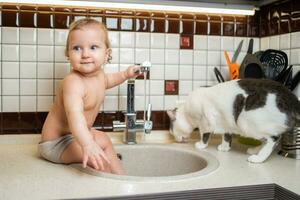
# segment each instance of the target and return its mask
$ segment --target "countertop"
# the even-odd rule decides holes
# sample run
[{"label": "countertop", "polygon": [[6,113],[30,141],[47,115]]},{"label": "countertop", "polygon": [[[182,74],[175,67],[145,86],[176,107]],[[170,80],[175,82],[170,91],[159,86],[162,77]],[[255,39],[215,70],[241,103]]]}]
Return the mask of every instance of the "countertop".
[{"label": "countertop", "polygon": [[[275,183],[295,193],[300,194],[300,160],[282,157],[275,150],[268,160],[260,164],[255,164],[247,162],[246,146],[234,141],[232,148],[229,152],[221,152],[216,149],[221,140],[218,136],[215,136],[205,150],[215,156],[218,160],[220,164],[219,168],[208,175],[180,180],[147,180],[143,181],[110,179],[109,178],[90,175],[76,169],[68,165],[56,164],[51,163],[40,158],[37,152],[37,144],[40,138],[39,134],[28,134],[24,135],[0,135],[0,199],[51,199],[74,198],[86,198],[130,195],[139,194],[178,191],[214,188],[250,185]],[[154,131],[144,139],[144,143],[158,143],[168,145],[175,145],[185,148],[193,148],[194,140],[186,144],[181,144],[173,143],[172,138],[168,135],[167,131]],[[120,134],[110,133],[112,140],[116,145],[119,141]]]}]

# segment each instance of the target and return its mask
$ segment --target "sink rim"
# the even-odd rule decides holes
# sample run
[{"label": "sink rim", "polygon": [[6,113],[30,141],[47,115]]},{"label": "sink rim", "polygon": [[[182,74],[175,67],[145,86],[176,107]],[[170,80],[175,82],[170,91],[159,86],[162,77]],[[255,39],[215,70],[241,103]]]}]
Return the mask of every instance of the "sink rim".
[{"label": "sink rim", "polygon": [[218,169],[220,164],[216,157],[210,153],[206,151],[193,148],[179,144],[140,144],[130,145],[122,144],[118,144],[114,146],[116,150],[119,148],[129,148],[133,149],[142,148],[159,148],[179,151],[189,153],[195,156],[200,157],[207,162],[207,166],[199,171],[189,173],[180,175],[166,176],[142,176],[124,175],[120,175],[112,174],[104,172],[100,172],[90,167],[82,168],[82,163],[71,164],[71,166],[81,171],[91,175],[106,178],[118,180],[131,181],[140,181],[147,182],[163,180],[164,181],[184,180],[186,179],[197,178],[208,175]]}]

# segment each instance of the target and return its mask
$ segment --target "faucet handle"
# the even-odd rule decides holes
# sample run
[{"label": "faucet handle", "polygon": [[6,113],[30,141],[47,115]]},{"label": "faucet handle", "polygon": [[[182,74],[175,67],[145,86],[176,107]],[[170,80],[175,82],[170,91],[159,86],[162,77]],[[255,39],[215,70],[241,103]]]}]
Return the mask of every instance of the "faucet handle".
[{"label": "faucet handle", "polygon": [[145,120],[144,127],[144,132],[147,134],[149,134],[151,131],[153,127],[153,122],[150,120],[151,116],[152,105],[150,104],[148,104],[147,115],[146,122]]}]

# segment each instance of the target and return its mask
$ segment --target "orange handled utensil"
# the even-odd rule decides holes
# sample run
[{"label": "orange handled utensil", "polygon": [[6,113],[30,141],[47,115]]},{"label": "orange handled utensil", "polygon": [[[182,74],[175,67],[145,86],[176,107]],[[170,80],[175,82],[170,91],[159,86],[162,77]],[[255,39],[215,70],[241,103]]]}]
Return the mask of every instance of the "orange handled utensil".
[{"label": "orange handled utensil", "polygon": [[239,66],[237,62],[236,61],[233,63],[232,64],[229,58],[229,56],[227,52],[228,51],[224,51],[225,56],[227,64],[229,68],[229,79],[231,80],[238,79],[239,75]]},{"label": "orange handled utensil", "polygon": [[243,40],[241,40],[231,60],[232,61],[230,61],[228,53],[226,50],[224,52],[228,67],[229,67],[229,79],[231,80],[238,79],[239,77],[239,66],[237,62],[236,63],[239,54],[241,51],[242,46],[243,42]]}]

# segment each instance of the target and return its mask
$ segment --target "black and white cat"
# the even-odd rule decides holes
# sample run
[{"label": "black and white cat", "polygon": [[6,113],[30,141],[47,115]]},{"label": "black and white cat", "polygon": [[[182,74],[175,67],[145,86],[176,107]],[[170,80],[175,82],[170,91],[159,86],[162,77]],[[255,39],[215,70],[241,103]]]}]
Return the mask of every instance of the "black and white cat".
[{"label": "black and white cat", "polygon": [[300,104],[296,96],[279,83],[270,80],[252,79],[240,79],[221,83],[211,87],[203,88],[199,88],[190,94],[184,103],[179,104],[177,109],[167,111],[171,122],[170,127],[170,131],[174,136],[176,141],[182,142],[187,139],[195,128],[198,128],[201,135],[201,140],[195,144],[195,148],[202,149],[207,147],[210,134],[215,133],[223,134],[222,143],[218,146],[218,150],[223,151],[229,151],[231,144],[231,133],[239,134],[243,136],[250,137],[261,140],[264,142],[258,153],[253,149],[248,149],[248,153],[253,154],[248,159],[249,162],[257,163],[264,162],[269,156],[280,138],[281,134],[292,129],[296,126],[300,126]]}]

